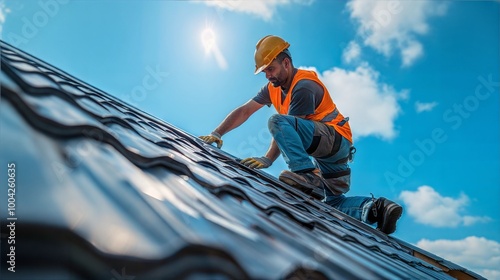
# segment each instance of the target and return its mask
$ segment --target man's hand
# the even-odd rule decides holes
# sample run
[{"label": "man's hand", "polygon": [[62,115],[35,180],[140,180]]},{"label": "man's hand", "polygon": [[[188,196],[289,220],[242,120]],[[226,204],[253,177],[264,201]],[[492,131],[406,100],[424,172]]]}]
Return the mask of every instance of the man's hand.
[{"label": "man's hand", "polygon": [[211,144],[215,142],[217,144],[217,148],[221,148],[223,144],[223,141],[220,134],[215,132],[212,132],[210,135],[206,136],[201,136],[199,137],[200,139],[208,144]]},{"label": "man's hand", "polygon": [[272,165],[272,161],[268,158],[264,156],[262,157],[254,157],[243,159],[240,163],[244,164],[244,165],[249,167],[258,169],[267,168]]}]

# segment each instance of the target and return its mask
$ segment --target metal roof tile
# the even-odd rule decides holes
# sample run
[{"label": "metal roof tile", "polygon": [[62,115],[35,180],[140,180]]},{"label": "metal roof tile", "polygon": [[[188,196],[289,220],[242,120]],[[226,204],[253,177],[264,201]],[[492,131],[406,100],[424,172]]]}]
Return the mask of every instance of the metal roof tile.
[{"label": "metal roof tile", "polygon": [[[451,279],[443,269],[414,257],[413,252],[426,255],[446,267],[480,279],[480,276],[417,248],[379,232],[292,188],[266,173],[248,168],[238,163],[238,159],[203,142],[189,134],[128,105],[42,61],[26,54],[2,42],[2,91],[5,97],[0,104],[0,125],[4,132],[0,149],[3,158],[16,160],[20,174],[30,174],[19,177],[21,187],[18,195],[24,200],[18,214],[23,217],[18,238],[32,247],[19,247],[19,260],[27,269],[20,276],[29,278],[44,273],[50,278],[60,275],[86,279],[97,278],[110,279],[120,268],[139,278],[182,278],[277,279],[281,278],[348,279]],[[2,211],[2,223],[6,220]]]}]

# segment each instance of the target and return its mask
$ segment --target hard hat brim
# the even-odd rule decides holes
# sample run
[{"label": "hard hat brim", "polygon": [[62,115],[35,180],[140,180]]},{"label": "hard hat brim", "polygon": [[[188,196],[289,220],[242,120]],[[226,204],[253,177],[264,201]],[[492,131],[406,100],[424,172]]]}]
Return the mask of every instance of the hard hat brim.
[{"label": "hard hat brim", "polygon": [[268,65],[264,65],[260,67],[255,69],[254,75],[256,75],[263,71],[264,69],[268,67]]}]

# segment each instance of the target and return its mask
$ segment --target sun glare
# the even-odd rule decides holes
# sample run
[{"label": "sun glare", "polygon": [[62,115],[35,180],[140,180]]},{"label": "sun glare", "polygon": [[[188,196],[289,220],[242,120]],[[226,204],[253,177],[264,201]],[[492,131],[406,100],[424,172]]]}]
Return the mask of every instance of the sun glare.
[{"label": "sun glare", "polygon": [[221,51],[217,41],[216,35],[214,29],[210,25],[206,25],[201,34],[201,41],[207,57],[214,57],[219,67],[224,70],[228,68],[228,64],[222,52]]},{"label": "sun glare", "polygon": [[210,27],[206,27],[203,31],[201,35],[201,37],[202,43],[206,53],[210,53],[214,48],[216,44],[216,40],[215,33]]}]

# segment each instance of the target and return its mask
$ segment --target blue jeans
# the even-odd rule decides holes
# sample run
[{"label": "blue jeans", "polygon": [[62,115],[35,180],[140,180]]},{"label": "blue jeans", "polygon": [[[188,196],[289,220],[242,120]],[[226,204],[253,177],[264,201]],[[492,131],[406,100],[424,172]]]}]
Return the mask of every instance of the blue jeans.
[{"label": "blue jeans", "polygon": [[[292,172],[310,169],[319,168],[323,174],[337,172],[347,170],[349,167],[347,163],[334,163],[337,161],[348,156],[352,145],[348,140],[342,137],[340,148],[338,152],[330,157],[321,159],[317,158],[311,158],[306,151],[311,144],[314,132],[314,122],[288,115],[275,114],[271,116],[268,122],[269,130],[278,146],[285,161]],[[323,201],[340,211],[356,219],[367,223],[368,213],[372,205],[372,199],[369,197],[347,197],[344,195],[334,195],[328,188],[324,188],[324,197]]]}]

